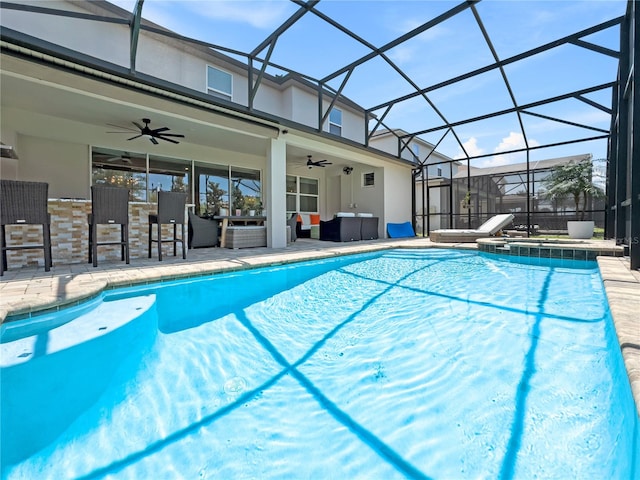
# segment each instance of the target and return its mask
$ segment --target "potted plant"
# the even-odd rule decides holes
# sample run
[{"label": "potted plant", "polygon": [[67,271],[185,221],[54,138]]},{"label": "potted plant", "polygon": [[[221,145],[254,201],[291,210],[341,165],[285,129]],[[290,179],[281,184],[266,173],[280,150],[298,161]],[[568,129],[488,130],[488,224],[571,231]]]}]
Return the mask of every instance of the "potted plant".
[{"label": "potted plant", "polygon": [[253,196],[245,197],[245,208],[247,209],[249,216],[260,215],[261,203],[260,198]]},{"label": "potted plant", "polygon": [[552,200],[563,199],[571,196],[574,201],[577,220],[567,222],[568,233],[571,238],[587,239],[593,237],[594,224],[592,220],[584,220],[589,198],[601,198],[605,196],[604,190],[593,181],[593,161],[589,159],[578,162],[571,162],[554,167],[549,176],[542,182],[546,189],[546,196]]}]

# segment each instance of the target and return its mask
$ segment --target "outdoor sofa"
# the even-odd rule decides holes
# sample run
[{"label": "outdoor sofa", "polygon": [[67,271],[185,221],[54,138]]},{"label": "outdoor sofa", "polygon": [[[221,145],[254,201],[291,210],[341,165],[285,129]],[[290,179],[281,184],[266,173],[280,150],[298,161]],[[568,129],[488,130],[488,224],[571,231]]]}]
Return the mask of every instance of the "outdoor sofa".
[{"label": "outdoor sofa", "polygon": [[320,240],[328,241],[341,242],[378,239],[378,225],[379,219],[368,213],[338,212],[333,219],[326,221],[320,221]]}]

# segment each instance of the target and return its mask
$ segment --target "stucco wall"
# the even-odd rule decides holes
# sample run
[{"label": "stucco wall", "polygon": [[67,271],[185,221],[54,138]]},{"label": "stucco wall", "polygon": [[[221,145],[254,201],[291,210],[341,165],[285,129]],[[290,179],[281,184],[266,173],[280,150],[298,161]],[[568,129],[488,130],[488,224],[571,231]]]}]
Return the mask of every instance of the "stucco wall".
[{"label": "stucco wall", "polygon": [[68,143],[42,138],[20,135],[18,145],[20,156],[18,163],[18,175],[21,180],[34,181],[45,181],[49,183],[49,198],[65,197],[78,198],[89,198],[89,149],[87,145]]},{"label": "stucco wall", "polygon": [[[141,30],[136,58],[136,71],[203,93],[207,92],[207,64],[232,74],[232,102],[245,106],[249,104],[248,78],[245,68],[209,55],[193,45]],[[2,25],[120,66],[130,67],[130,31],[127,25],[77,19],[67,17],[9,10],[2,10]],[[316,128],[318,121],[318,100],[315,91],[297,87],[295,81],[284,87],[263,78],[254,100],[254,106],[256,110],[279,116]],[[352,110],[341,104],[336,104],[343,114],[342,136],[364,144],[365,127],[363,113]],[[76,12],[113,16],[113,12],[105,12],[98,4],[84,3],[74,3],[52,0],[45,6]],[[328,97],[324,102],[324,109],[328,108],[330,101]],[[42,1],[24,2],[42,6]],[[100,37],[101,41],[86,41]],[[328,132],[328,121],[323,130]]]},{"label": "stucco wall", "polygon": [[[80,52],[125,67],[129,65],[129,25],[124,25],[51,15],[47,15],[22,11],[3,9],[1,17],[2,25],[28,34],[33,36]],[[36,6],[82,13],[94,13],[79,5],[68,2],[55,0],[33,0],[19,2]],[[90,38],[100,38],[104,41],[86,41]]]},{"label": "stucco wall", "polygon": [[411,174],[406,168],[396,167],[385,168],[385,174],[383,180],[384,197],[385,225],[390,222],[397,223],[411,221]]}]

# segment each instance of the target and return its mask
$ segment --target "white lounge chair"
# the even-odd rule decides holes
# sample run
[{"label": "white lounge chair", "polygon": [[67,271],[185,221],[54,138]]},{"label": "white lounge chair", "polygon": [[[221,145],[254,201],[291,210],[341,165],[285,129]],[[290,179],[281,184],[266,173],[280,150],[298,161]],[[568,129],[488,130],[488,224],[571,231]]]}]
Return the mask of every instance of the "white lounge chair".
[{"label": "white lounge chair", "polygon": [[514,214],[500,214],[492,217],[476,229],[440,229],[429,232],[429,239],[434,242],[459,243],[470,242],[474,242],[479,238],[485,238],[494,235],[514,220]]}]

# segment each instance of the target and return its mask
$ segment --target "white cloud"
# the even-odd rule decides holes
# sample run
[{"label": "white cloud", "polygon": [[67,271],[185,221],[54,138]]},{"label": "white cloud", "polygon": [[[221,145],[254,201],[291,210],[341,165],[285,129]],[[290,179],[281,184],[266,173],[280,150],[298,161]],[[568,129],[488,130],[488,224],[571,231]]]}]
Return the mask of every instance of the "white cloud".
[{"label": "white cloud", "polygon": [[[508,136],[502,138],[499,144],[495,147],[493,151],[496,155],[473,162],[475,167],[483,168],[499,166],[522,162],[526,161],[526,152],[503,154],[499,153],[509,151],[525,148],[524,138],[522,133],[510,132]],[[533,139],[529,139],[528,142],[530,147],[538,146],[539,142]],[[471,138],[467,143],[471,143],[471,145],[475,145],[475,138]],[[470,155],[473,156],[473,152],[469,151]],[[483,150],[479,149],[480,155]],[[465,142],[465,149],[467,145]]]},{"label": "white cloud", "polygon": [[416,53],[415,49],[407,47],[398,46],[389,52],[389,56],[395,63],[402,64],[408,64],[412,62],[415,57]]},{"label": "white cloud", "polygon": [[525,142],[522,133],[510,132],[509,136],[503,138],[499,144],[494,150],[494,152],[500,152],[512,150],[525,147]]},{"label": "white cloud", "polygon": [[[476,137],[470,137],[467,141],[462,143],[467,154],[471,157],[481,155],[485,152],[482,148],[478,146]],[[454,158],[457,159],[466,158],[466,156],[461,148],[459,148],[458,153]]]},{"label": "white cloud", "polygon": [[246,23],[256,28],[265,29],[272,29],[282,23],[290,10],[288,2],[284,2],[279,0],[243,1],[231,0],[220,0],[213,2],[188,2],[198,14],[214,19],[239,23]]},{"label": "white cloud", "polygon": [[[515,132],[511,132],[508,136],[503,138],[499,144],[494,150],[495,153],[521,149],[526,147],[523,134]],[[515,163],[526,161],[526,152],[520,152],[518,153],[514,153],[498,155],[486,160],[482,166],[484,167],[505,165]],[[539,145],[539,142],[533,139],[528,139],[529,147],[534,147]]]}]

